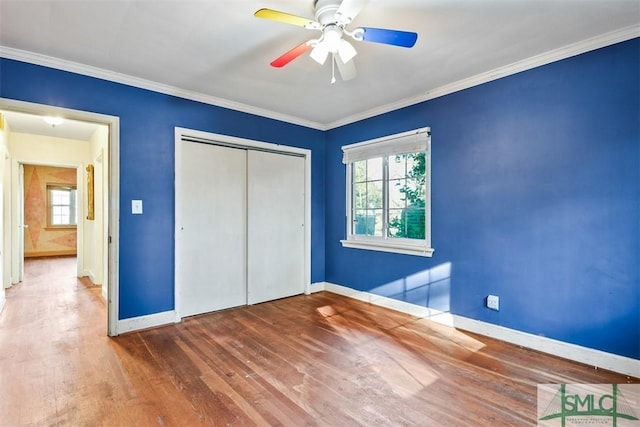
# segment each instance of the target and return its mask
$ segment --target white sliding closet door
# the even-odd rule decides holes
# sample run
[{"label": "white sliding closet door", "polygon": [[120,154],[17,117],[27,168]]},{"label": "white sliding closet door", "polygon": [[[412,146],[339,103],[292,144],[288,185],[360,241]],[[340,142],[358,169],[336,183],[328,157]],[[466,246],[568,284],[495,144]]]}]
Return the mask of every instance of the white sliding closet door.
[{"label": "white sliding closet door", "polygon": [[176,281],[176,308],[179,318],[246,304],[246,157],[246,151],[202,143],[179,141],[180,146],[176,152],[176,218],[175,259]]},{"label": "white sliding closet door", "polygon": [[301,157],[258,151],[248,151],[247,170],[248,182],[247,205],[247,242],[248,266],[247,275],[248,303],[252,304],[303,293],[305,280],[304,272],[305,258],[304,222],[305,216],[305,159]]}]

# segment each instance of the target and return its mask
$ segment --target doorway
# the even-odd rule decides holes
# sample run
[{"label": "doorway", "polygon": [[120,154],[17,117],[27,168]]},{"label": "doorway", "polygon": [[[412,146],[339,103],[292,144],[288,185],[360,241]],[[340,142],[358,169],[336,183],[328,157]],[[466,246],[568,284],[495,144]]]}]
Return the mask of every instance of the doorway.
[{"label": "doorway", "polygon": [[175,277],[176,319],[189,316],[247,304],[252,304],[309,292],[310,278],[310,151],[296,148],[176,128]]},{"label": "doorway", "polygon": [[[0,112],[4,126],[0,127],[0,141],[11,171],[8,177],[6,172],[2,187],[5,204],[3,211],[3,249],[0,262],[4,270],[2,291],[7,287],[22,280],[24,264],[24,241],[20,242],[24,229],[24,187],[21,181],[24,164],[70,167],[77,170],[77,193],[78,216],[77,239],[77,276],[89,276],[93,282],[102,285],[102,294],[107,303],[107,334],[113,336],[118,334],[118,279],[117,264],[118,242],[118,198],[119,121],[117,117],[4,99],[0,99]],[[70,125],[65,134],[59,132],[64,125],[47,125],[54,129],[41,128],[44,116],[64,118]],[[50,143],[56,141],[55,149]],[[89,137],[75,135],[86,135],[88,130]]]}]

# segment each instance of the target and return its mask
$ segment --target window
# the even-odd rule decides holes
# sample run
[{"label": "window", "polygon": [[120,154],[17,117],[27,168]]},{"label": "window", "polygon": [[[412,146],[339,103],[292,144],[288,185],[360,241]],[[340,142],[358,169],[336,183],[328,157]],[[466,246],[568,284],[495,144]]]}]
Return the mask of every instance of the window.
[{"label": "window", "polygon": [[347,171],[347,239],[340,242],[346,247],[428,256],[433,255],[430,239],[430,134],[429,127],[342,147]]},{"label": "window", "polygon": [[47,222],[49,227],[76,227],[77,223],[76,186],[61,184],[47,184],[48,215]]}]

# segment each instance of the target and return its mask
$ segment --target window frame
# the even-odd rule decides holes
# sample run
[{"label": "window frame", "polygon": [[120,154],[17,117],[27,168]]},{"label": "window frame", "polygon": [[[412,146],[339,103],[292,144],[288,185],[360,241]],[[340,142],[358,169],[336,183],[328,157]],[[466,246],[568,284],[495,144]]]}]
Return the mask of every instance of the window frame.
[{"label": "window frame", "polygon": [[[409,131],[370,140],[343,146],[343,162],[346,166],[346,239],[340,241],[343,247],[431,257],[435,251],[431,246],[431,135],[429,126]],[[415,153],[418,152],[425,152],[425,235],[424,239],[401,238],[388,236],[388,222],[390,208],[388,197],[389,176],[385,158],[394,155]],[[382,158],[384,167],[382,186],[383,186],[383,216],[387,219],[383,236],[372,236],[353,233],[353,163],[366,159]]]},{"label": "window frame", "polygon": [[[73,184],[55,183],[46,183],[47,203],[47,223],[46,227],[52,229],[77,229],[78,215],[78,208],[77,185]],[[70,200],[74,202],[75,206],[75,213],[74,215],[71,209],[70,219],[75,219],[76,223],[74,224],[53,224],[53,201],[51,192],[54,190],[66,190],[71,193]],[[73,196],[73,191],[75,191],[75,196]],[[72,207],[73,203],[68,206]]]}]

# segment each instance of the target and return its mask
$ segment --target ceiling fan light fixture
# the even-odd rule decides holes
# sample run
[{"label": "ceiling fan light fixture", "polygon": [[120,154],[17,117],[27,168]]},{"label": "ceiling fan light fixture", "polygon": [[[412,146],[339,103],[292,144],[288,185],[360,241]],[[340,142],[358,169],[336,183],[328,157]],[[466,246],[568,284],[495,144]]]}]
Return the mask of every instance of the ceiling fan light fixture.
[{"label": "ceiling fan light fixture", "polygon": [[338,54],[343,63],[347,63],[357,55],[357,52],[351,43],[343,39],[340,42],[338,49]]},{"label": "ceiling fan light fixture", "polygon": [[64,121],[65,120],[61,117],[48,116],[44,116],[43,119],[46,123],[54,127],[63,123]]},{"label": "ceiling fan light fixture", "polygon": [[326,47],[327,51],[332,53],[336,53],[340,47],[340,43],[342,39],[342,31],[339,27],[335,26],[330,26],[325,29],[322,42]]},{"label": "ceiling fan light fixture", "polygon": [[310,57],[319,64],[322,65],[325,63],[328,56],[329,51],[327,49],[326,45],[322,42],[318,42],[310,53]]}]

